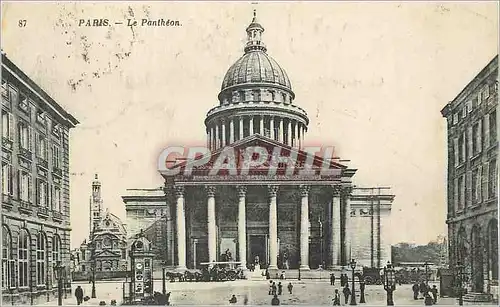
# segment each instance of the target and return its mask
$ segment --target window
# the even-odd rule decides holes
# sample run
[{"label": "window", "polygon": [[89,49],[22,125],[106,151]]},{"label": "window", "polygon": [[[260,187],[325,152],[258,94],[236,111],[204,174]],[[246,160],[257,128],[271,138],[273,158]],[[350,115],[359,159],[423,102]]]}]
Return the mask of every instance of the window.
[{"label": "window", "polygon": [[492,198],[496,196],[497,180],[497,169],[496,160],[494,159],[489,162],[488,171],[488,187],[489,189],[488,194],[489,198]]},{"label": "window", "polygon": [[482,142],[481,137],[482,139],[481,126],[481,122],[477,122],[479,123],[474,124],[473,129],[473,156],[481,151],[481,146]]},{"label": "window", "polygon": [[490,146],[496,143],[497,141],[497,129],[496,114],[496,110],[489,114],[489,138]]},{"label": "window", "polygon": [[1,89],[2,99],[9,100],[8,93],[7,82],[6,80],[2,78],[1,83]]},{"label": "window", "polygon": [[482,100],[487,100],[485,99],[489,98],[489,85],[487,84],[485,84],[482,89],[481,92],[482,98],[481,96]]},{"label": "window", "polygon": [[52,210],[59,212],[61,212],[61,192],[60,187],[54,186],[53,195],[52,199],[53,205]]},{"label": "window", "polygon": [[82,261],[85,261],[86,251],[87,250],[83,250],[81,254],[82,255],[81,259],[82,257]]},{"label": "window", "polygon": [[458,158],[459,163],[462,163],[465,159],[465,154],[464,150],[465,146],[465,142],[464,137],[465,139],[465,135],[463,132],[458,141]]},{"label": "window", "polygon": [[29,109],[28,97],[23,93],[20,93],[19,107],[23,110],[26,111],[30,110]]},{"label": "window", "polygon": [[19,142],[21,147],[27,150],[31,150],[32,129],[28,125],[27,123],[23,122],[19,122],[18,128],[19,134]]},{"label": "window", "polygon": [[54,145],[52,148],[52,159],[53,167],[56,168],[60,168],[60,151],[58,146]]},{"label": "window", "polygon": [[14,261],[12,258],[12,242],[11,235],[9,230],[5,225],[2,228],[2,276],[1,274],[2,280],[2,290],[13,287],[15,287],[15,271],[14,273],[15,267]]},{"label": "window", "polygon": [[29,240],[29,236],[26,230],[22,229],[19,234],[18,243],[18,283],[19,287],[29,287],[29,245],[30,247]]},{"label": "window", "polygon": [[480,170],[476,169],[472,171],[472,184],[471,182],[472,195],[473,203],[475,203],[479,202],[480,198],[480,178],[479,171]]},{"label": "window", "polygon": [[18,184],[19,190],[19,196],[22,201],[30,202],[31,200],[31,192],[30,194],[31,188],[31,176],[29,173],[20,170],[19,173],[19,186]]},{"label": "window", "polygon": [[14,87],[10,86],[9,87],[9,98],[11,102],[12,103],[14,104],[18,102],[18,93],[16,89]]},{"label": "window", "polygon": [[2,162],[2,194],[7,195],[13,195],[13,181],[12,170],[12,166],[5,162]]},{"label": "window", "polygon": [[[61,243],[60,238],[56,233],[52,238],[52,267],[55,267],[57,264],[57,262],[62,260],[61,257]],[[56,285],[57,287],[57,283],[53,283],[55,287]],[[53,280],[56,280],[55,275],[54,276]]]},{"label": "window", "polygon": [[457,124],[458,122],[458,113],[454,113],[453,116],[453,124]]},{"label": "window", "polygon": [[459,210],[463,209],[464,208],[464,204],[465,188],[464,176],[460,176],[458,182],[458,189],[459,187],[458,196],[458,206]]},{"label": "window", "polygon": [[466,107],[467,113],[471,113],[472,111],[472,101],[470,100],[469,99],[466,103]]},{"label": "window", "polygon": [[46,279],[47,275],[46,273],[47,267],[46,263],[47,261],[47,256],[46,252],[47,247],[45,233],[39,232],[37,237],[36,258],[36,281],[37,285],[45,285],[47,281]]},{"label": "window", "polygon": [[37,201],[36,203],[41,206],[46,207],[48,206],[48,184],[44,180],[38,179],[37,180],[37,192],[36,190]]},{"label": "window", "polygon": [[47,150],[47,142],[45,136],[41,134],[38,134],[38,136],[36,144],[37,155],[38,157],[44,159],[42,160],[47,160],[48,153]]},{"label": "window", "polygon": [[13,114],[10,113],[2,110],[2,138],[8,139],[12,141],[13,140],[14,132],[14,121]]}]

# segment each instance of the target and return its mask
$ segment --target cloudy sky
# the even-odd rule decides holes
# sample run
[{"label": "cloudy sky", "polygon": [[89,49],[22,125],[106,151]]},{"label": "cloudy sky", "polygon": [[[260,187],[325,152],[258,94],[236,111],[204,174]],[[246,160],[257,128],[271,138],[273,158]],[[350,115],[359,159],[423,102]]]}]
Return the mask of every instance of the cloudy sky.
[{"label": "cloudy sky", "polygon": [[[127,188],[149,188],[162,186],[162,180],[156,171],[155,162],[161,149],[174,142],[205,144],[204,119],[207,111],[218,103],[217,96],[225,72],[241,55],[246,36],[245,29],[251,19],[253,7],[257,7],[259,20],[266,30],[263,38],[269,53],[288,72],[296,97],[295,103],[308,111],[310,122],[306,143],[335,145],[340,158],[351,160],[350,166],[359,169],[354,179],[359,186],[391,186],[396,197],[393,207],[391,233],[393,242],[425,243],[446,232],[446,127],[439,111],[497,54],[498,38],[497,2],[427,3],[262,3],[255,5],[248,3],[116,3],[43,3],[2,3],[2,48],[15,63],[82,123],[71,132],[71,199],[72,245],[77,246],[88,234],[88,202],[93,175],[97,172],[102,180],[105,206],[125,220],[125,209],[120,197]],[[171,19],[180,21],[181,27],[126,27],[127,18]],[[79,19],[108,18],[112,26],[98,27],[79,26]],[[18,27],[19,20],[26,20],[26,27]]]}]

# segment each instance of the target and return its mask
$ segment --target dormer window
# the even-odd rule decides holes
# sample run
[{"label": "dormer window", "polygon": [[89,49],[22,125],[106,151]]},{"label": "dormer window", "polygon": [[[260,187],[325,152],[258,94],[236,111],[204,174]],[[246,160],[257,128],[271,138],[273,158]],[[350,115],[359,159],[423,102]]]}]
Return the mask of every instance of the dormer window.
[{"label": "dormer window", "polygon": [[37,122],[45,126],[46,124],[46,119],[45,112],[44,112],[41,110],[40,109],[37,113]]}]

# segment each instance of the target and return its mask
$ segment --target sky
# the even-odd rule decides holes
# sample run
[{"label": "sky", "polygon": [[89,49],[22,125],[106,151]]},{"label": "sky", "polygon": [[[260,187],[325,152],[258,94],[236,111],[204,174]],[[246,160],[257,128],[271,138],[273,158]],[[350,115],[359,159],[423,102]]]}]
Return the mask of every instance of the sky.
[{"label": "sky", "polygon": [[[252,19],[252,10],[256,8],[259,21],[265,28],[263,39],[269,54],[286,70],[296,96],[294,103],[307,111],[310,121],[304,144],[335,146],[338,156],[349,161],[349,166],[358,169],[353,181],[359,186],[390,186],[396,196],[392,208],[390,235],[391,243],[406,242],[424,244],[446,233],[446,121],[439,113],[498,52],[498,2],[399,3],[395,2],[235,3],[198,2],[175,3],[148,2],[112,3],[2,3],[2,48],[9,58],[81,122],[71,133],[70,164],[72,246],[77,247],[88,235],[89,198],[94,174],[98,173],[102,183],[104,206],[125,221],[125,209],[121,197],[127,188],[156,188],[164,184],[155,168],[160,150],[173,143],[205,145],[206,141],[204,122],[207,111],[218,104],[217,97],[225,72],[242,55],[246,36],[245,29]],[[180,21],[180,27],[127,27],[127,18],[171,19]],[[96,27],[79,26],[80,19],[109,19],[110,26]],[[25,27],[19,27],[19,20],[26,20]]]}]

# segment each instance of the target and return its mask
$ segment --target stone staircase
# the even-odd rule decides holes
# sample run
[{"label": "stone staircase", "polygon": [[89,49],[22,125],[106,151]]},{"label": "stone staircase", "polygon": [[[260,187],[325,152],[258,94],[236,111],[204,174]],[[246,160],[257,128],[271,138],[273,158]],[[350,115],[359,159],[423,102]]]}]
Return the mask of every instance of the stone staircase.
[{"label": "stone staircase", "polygon": [[487,293],[480,293],[470,292],[465,295],[464,294],[463,301],[465,302],[478,303],[482,303],[491,302],[492,300],[492,295]]},{"label": "stone staircase", "polygon": [[246,270],[245,272],[245,276],[247,280],[266,280],[265,271],[264,269],[260,269],[260,267],[256,267],[254,271]]}]

